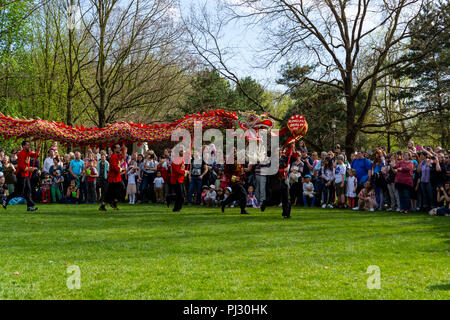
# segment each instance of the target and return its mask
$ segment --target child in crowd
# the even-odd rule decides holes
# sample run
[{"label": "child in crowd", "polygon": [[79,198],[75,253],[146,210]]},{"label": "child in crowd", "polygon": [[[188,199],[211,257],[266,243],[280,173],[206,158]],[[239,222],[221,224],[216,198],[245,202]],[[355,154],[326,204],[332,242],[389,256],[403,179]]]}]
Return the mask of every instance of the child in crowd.
[{"label": "child in crowd", "polygon": [[52,181],[50,177],[49,173],[45,173],[44,179],[43,179],[41,183],[41,187],[42,203],[47,203],[51,202],[51,189]]},{"label": "child in crowd", "polygon": [[87,203],[91,203],[95,204],[97,200],[96,185],[96,180],[98,176],[98,173],[96,168],[95,161],[94,159],[90,159],[86,170],[87,188],[87,200],[86,198]]},{"label": "child in crowd", "polygon": [[215,185],[210,185],[209,189],[206,194],[204,198],[204,201],[206,205],[210,206],[214,206],[216,202],[216,196]]},{"label": "child in crowd", "polygon": [[254,191],[254,187],[250,185],[248,188],[247,199],[247,203],[245,204],[249,207],[258,208],[260,207]]},{"label": "child in crowd", "polygon": [[291,201],[293,206],[297,205],[297,201],[299,196],[300,196],[301,190],[300,186],[301,180],[300,181],[301,175],[297,166],[293,166],[290,173],[289,178],[290,191]]},{"label": "child in crowd", "polygon": [[336,195],[338,199],[338,208],[345,208],[345,180],[347,167],[344,164],[344,158],[342,155],[338,155],[340,156],[337,156],[336,166],[334,168],[334,181],[336,193]]},{"label": "child in crowd", "polygon": [[209,188],[207,186],[203,186],[202,188],[201,199],[201,204],[204,205],[206,204],[205,199],[206,196],[208,192]]},{"label": "child in crowd", "polygon": [[308,201],[312,202],[311,203],[311,207],[314,207],[315,199],[314,185],[311,181],[311,177],[310,175],[306,175],[304,179],[303,188],[303,202],[305,207],[308,207]]},{"label": "child in crowd", "polygon": [[60,170],[56,170],[55,175],[52,180],[51,190],[52,202],[55,203],[60,201],[62,197],[63,188],[64,178],[62,175]]},{"label": "child in crowd", "polygon": [[224,199],[224,191],[223,189],[219,187],[217,190],[216,199],[216,204],[218,205],[222,204],[221,203]]},{"label": "child in crowd", "polygon": [[76,181],[75,180],[71,180],[69,187],[67,189],[66,193],[66,197],[63,198],[61,202],[69,204],[74,204],[78,202],[79,204],[79,199],[80,193],[79,189],[76,185]]},{"label": "child in crowd", "polygon": [[353,209],[354,208],[356,207],[356,196],[357,198],[356,192],[357,184],[356,171],[357,170],[353,169],[348,170],[347,186],[347,190],[346,195],[348,199],[348,203],[349,207]]},{"label": "child in crowd", "polygon": [[377,206],[375,189],[369,181],[367,181],[364,185],[364,187],[360,192],[358,196],[359,201],[358,202],[358,207],[352,209],[356,210],[359,208],[365,209],[363,210],[367,211],[371,211],[371,212],[375,211],[375,207]]},{"label": "child in crowd", "polygon": [[225,200],[230,196],[232,191],[231,187],[228,187],[224,189],[224,200]]},{"label": "child in crowd", "polygon": [[221,178],[223,170],[222,169],[218,169],[218,171],[215,182],[215,186],[216,190],[219,190],[221,183]]},{"label": "child in crowd", "polygon": [[226,176],[225,172],[222,172],[220,176],[220,188],[223,188],[224,190],[229,187],[230,179]]},{"label": "child in crowd", "polygon": [[7,193],[8,189],[6,184],[5,183],[5,177],[3,176],[1,177],[0,178],[0,202],[3,202],[3,198],[4,200],[7,196]]},{"label": "child in crowd", "polygon": [[164,198],[163,194],[164,186],[165,182],[160,171],[157,171],[156,176],[156,177],[154,180],[154,186],[156,201],[158,203],[162,203],[164,202]]},{"label": "child in crowd", "polygon": [[136,186],[136,182],[138,175],[138,171],[137,167],[133,166],[131,166],[129,171],[128,172],[128,181],[126,193],[128,195],[129,203],[130,204],[135,204],[136,198],[136,194],[137,190]]}]

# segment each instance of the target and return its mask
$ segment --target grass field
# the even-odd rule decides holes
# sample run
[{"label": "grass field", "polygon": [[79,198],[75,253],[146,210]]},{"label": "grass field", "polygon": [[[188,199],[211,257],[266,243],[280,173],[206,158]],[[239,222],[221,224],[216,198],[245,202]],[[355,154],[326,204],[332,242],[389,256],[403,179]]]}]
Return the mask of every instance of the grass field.
[{"label": "grass field", "polygon": [[[41,205],[38,214],[26,213],[24,206],[10,206],[7,211],[0,211],[0,299],[450,299],[450,219],[446,217],[433,217],[423,214],[402,215],[398,213],[360,212],[324,209],[293,209],[291,220],[281,219],[280,208],[268,208],[265,213],[250,208],[250,216],[240,216],[238,209],[228,209],[223,215],[217,208],[185,207],[181,213],[174,214],[164,206],[121,205],[121,211],[100,213],[94,205]],[[381,273],[381,290],[368,290],[366,269],[372,265],[379,266]],[[81,290],[69,290],[66,284],[68,266],[79,266],[81,274]]]}]

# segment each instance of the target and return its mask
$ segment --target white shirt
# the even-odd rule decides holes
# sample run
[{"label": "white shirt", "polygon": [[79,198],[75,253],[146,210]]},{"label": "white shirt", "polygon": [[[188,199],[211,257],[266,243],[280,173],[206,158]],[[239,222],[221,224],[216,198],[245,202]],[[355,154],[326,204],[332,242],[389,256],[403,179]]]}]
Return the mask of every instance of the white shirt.
[{"label": "white shirt", "polygon": [[163,187],[164,181],[165,180],[161,177],[158,177],[154,179],[154,183],[155,187],[159,189]]},{"label": "white shirt", "polygon": [[133,185],[137,184],[136,183],[136,176],[138,175],[137,171],[133,173],[131,170],[128,173],[128,184]]},{"label": "white shirt", "polygon": [[214,191],[208,191],[206,195],[205,194],[205,199],[209,199],[214,200],[216,199],[216,192]]},{"label": "white shirt", "polygon": [[335,183],[337,184],[342,183],[343,179],[342,174],[345,178],[346,170],[346,168],[344,164],[339,164],[335,167],[334,171],[334,175]]},{"label": "white shirt", "polygon": [[54,163],[52,158],[48,157],[47,157],[44,162],[43,167],[43,172],[44,172],[48,173],[51,167]]},{"label": "white shirt", "polygon": [[356,189],[355,185],[357,180],[355,176],[351,176],[347,178],[347,192],[346,196],[349,197],[356,197]]}]

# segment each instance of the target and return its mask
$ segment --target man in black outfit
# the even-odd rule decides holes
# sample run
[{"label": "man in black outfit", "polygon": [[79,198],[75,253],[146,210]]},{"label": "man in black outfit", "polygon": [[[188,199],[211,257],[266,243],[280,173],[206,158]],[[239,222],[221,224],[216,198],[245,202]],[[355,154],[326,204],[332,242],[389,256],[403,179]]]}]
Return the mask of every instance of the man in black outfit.
[{"label": "man in black outfit", "polygon": [[34,207],[34,203],[31,196],[31,192],[30,175],[38,168],[30,167],[30,158],[37,158],[38,154],[30,151],[31,146],[29,141],[22,141],[22,150],[18,153],[17,169],[16,173],[17,177],[17,182],[15,187],[15,191],[6,198],[2,198],[2,205],[5,210],[9,202],[13,198],[18,197],[22,197],[26,200],[27,206],[27,211],[35,211],[39,208]]},{"label": "man in black outfit", "polygon": [[233,176],[231,180],[232,184],[232,192],[229,197],[222,202],[221,207],[222,212],[224,212],[225,208],[226,205],[230,204],[234,201],[238,201],[240,206],[241,212],[241,214],[247,214],[249,213],[245,210],[246,206],[246,201],[247,195],[243,186],[240,181],[240,178],[236,176]]}]

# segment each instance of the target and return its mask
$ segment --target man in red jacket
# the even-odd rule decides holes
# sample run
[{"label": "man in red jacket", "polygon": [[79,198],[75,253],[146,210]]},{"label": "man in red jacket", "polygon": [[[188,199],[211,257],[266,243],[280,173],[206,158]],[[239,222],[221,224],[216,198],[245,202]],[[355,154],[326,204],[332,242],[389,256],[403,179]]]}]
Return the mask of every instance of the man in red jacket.
[{"label": "man in red jacket", "polygon": [[182,205],[184,201],[184,177],[189,172],[185,170],[184,154],[183,150],[179,150],[179,157],[173,159],[171,166],[170,182],[174,187],[175,195],[170,195],[166,197],[167,205],[169,206],[171,201],[174,196],[175,198],[175,202],[173,212],[177,212],[181,211]]},{"label": "man in red jacket", "polygon": [[113,153],[110,158],[109,163],[109,168],[107,180],[108,180],[108,184],[104,200],[101,205],[99,209],[101,211],[106,211],[106,204],[109,203],[114,210],[118,210],[117,203],[120,196],[123,191],[124,187],[121,176],[120,160],[124,159],[126,150],[125,148],[122,149],[120,145],[116,144],[113,148]]},{"label": "man in red jacket", "polygon": [[18,153],[17,168],[16,174],[17,176],[17,180],[15,188],[15,192],[10,194],[8,197],[2,200],[2,205],[5,210],[8,204],[11,199],[17,197],[21,197],[25,198],[27,205],[27,211],[35,211],[39,208],[34,207],[34,203],[31,196],[31,192],[30,175],[38,168],[30,167],[30,159],[32,158],[36,159],[39,155],[36,153],[30,151],[31,146],[29,141],[22,141],[22,150]]}]

